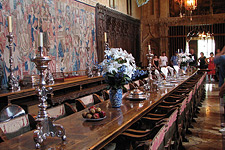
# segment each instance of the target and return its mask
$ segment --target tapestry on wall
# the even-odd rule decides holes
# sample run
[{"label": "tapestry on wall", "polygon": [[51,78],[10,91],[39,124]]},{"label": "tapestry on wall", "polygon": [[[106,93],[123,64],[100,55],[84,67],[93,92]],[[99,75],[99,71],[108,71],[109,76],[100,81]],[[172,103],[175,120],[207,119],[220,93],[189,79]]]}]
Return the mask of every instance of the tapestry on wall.
[{"label": "tapestry on wall", "polygon": [[[9,54],[8,43],[6,37],[8,34],[8,28],[7,16],[11,15],[13,24],[14,44],[13,54],[14,60],[14,74],[18,79],[22,79],[24,75],[36,74],[37,71],[34,63],[30,60],[36,55],[37,51],[38,35],[40,31],[44,33],[44,47],[50,47],[49,53],[52,60],[50,63],[51,72],[67,72],[72,71],[85,70],[87,61],[91,63],[95,62],[97,59],[95,35],[95,7],[72,0],[4,0],[0,0],[0,70],[4,70],[0,72],[4,77],[2,83],[5,86],[7,82],[7,77],[9,74]],[[91,59],[87,60],[87,52],[86,47],[90,47],[89,55]]]}]

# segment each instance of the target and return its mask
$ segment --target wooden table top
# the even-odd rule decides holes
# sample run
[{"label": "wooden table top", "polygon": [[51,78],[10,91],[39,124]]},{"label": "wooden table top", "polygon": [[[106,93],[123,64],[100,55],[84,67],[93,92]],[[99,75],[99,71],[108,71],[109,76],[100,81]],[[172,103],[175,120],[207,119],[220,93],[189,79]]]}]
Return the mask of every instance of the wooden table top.
[{"label": "wooden table top", "polygon": [[[76,77],[72,79],[65,79],[65,81],[61,82],[54,82],[56,83],[52,85],[48,85],[45,87],[52,87],[53,89],[53,91],[62,90],[60,89],[68,88],[73,86],[86,84],[91,82],[95,82],[100,81],[105,79],[101,76],[89,78],[86,76],[79,76],[81,77]],[[8,97],[8,100],[12,100],[29,96],[35,95],[35,88],[33,87],[21,87],[21,89],[16,91],[4,90],[0,90],[0,98],[3,97]]]},{"label": "wooden table top", "polygon": [[[119,135],[130,126],[148,112],[164,98],[169,93],[174,90],[182,83],[191,76],[187,76],[184,80],[180,81],[176,86],[168,88],[163,88],[156,92],[152,92],[147,100],[141,101],[131,101],[123,99],[121,108],[112,108],[109,101],[105,101],[101,103],[96,105],[106,112],[107,117],[103,120],[98,122],[88,122],[83,119],[82,113],[88,110],[86,109],[76,113],[69,116],[55,122],[63,125],[66,131],[67,140],[63,142],[60,138],[54,137],[47,137],[47,140],[45,140],[42,149],[48,149],[52,148],[57,149],[71,149],[78,150],[99,149],[103,147],[112,140]],[[7,149],[19,149],[26,150],[35,149],[35,144],[33,140],[33,130],[22,135],[5,142],[0,143],[0,150]]]}]

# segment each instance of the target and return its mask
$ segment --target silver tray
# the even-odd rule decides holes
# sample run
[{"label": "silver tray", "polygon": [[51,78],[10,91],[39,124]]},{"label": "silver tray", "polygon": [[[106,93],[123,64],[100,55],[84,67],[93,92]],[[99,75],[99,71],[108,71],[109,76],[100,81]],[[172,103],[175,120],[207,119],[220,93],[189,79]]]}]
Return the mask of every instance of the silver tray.
[{"label": "silver tray", "polygon": [[106,118],[106,115],[105,117],[96,119],[91,119],[85,118],[84,117],[85,121],[90,121],[95,122],[96,121],[100,121]]},{"label": "silver tray", "polygon": [[147,99],[145,95],[138,95],[132,96],[134,95],[129,95],[125,97],[127,98],[125,99],[128,99],[132,101],[142,101]]},{"label": "silver tray", "polygon": [[163,86],[168,87],[174,87],[174,85],[172,84],[166,84]]}]

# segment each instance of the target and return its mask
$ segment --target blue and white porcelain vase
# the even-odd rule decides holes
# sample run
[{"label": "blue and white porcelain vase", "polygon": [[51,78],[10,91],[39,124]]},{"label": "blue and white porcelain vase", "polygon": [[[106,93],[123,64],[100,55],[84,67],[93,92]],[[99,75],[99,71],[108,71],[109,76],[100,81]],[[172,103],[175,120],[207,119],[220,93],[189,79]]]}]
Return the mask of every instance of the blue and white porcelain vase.
[{"label": "blue and white porcelain vase", "polygon": [[111,104],[113,108],[119,108],[121,106],[122,102],[122,89],[121,88],[117,89],[115,89],[111,88],[109,92],[109,96]]}]

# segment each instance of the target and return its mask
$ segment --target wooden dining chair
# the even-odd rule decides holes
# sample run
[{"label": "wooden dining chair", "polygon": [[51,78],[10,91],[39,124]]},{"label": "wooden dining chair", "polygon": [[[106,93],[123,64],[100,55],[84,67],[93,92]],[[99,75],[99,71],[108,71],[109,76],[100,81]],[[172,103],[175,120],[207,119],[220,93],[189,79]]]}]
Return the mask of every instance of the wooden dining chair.
[{"label": "wooden dining chair", "polygon": [[76,107],[77,111],[80,111],[86,108],[88,107],[83,103],[83,101],[79,99],[76,99]]},{"label": "wooden dining chair", "polygon": [[0,127],[0,143],[8,140],[8,139]]},{"label": "wooden dining chair", "polygon": [[108,100],[109,98],[109,91],[105,90],[102,91],[103,98],[104,100]]},{"label": "wooden dining chair", "polygon": [[144,86],[144,84],[145,84],[143,80],[139,80],[139,84],[140,86]]},{"label": "wooden dining chair", "polygon": [[129,84],[125,84],[127,85],[124,85],[123,93],[125,93],[129,91],[130,91],[130,89]]},{"label": "wooden dining chair", "polygon": [[134,90],[136,86],[132,83],[129,83],[129,90]]},{"label": "wooden dining chair", "polygon": [[73,106],[68,103],[65,103],[63,104],[49,108],[47,109],[48,115],[50,118],[54,118],[54,120],[58,120],[59,119],[70,115],[76,112],[77,112],[74,108]]},{"label": "wooden dining chair", "polygon": [[135,81],[133,83],[135,87],[139,87],[140,86],[139,81],[139,80]]},{"label": "wooden dining chair", "polygon": [[144,117],[148,123],[152,123],[152,120],[157,118],[158,119],[162,119],[158,121],[160,122],[164,122],[165,126],[165,133],[163,139],[164,137],[164,148],[162,149],[170,149],[172,147],[177,146],[174,144],[180,144],[180,143],[176,141],[180,140],[176,138],[179,136],[175,136],[179,133],[177,133],[178,125],[179,112],[179,108],[173,108],[169,110],[168,113],[164,114],[164,116],[157,117],[159,116],[152,114],[145,117]]},{"label": "wooden dining chair", "polygon": [[76,99],[76,107],[78,111],[80,111],[86,108],[102,102],[104,101],[102,100],[104,99],[100,98],[100,96],[96,94],[94,94],[86,96]]},{"label": "wooden dining chair", "polygon": [[100,103],[104,101],[98,94],[93,94],[94,104],[96,104]]},{"label": "wooden dining chair", "polygon": [[156,125],[153,129],[149,130],[140,130],[128,129],[124,132],[121,135],[121,136],[126,138],[129,141],[132,148],[133,149],[144,149],[143,147],[150,149],[163,149],[164,143],[163,145],[163,140],[165,132],[165,128],[164,124],[158,124],[160,125]]},{"label": "wooden dining chair", "polygon": [[148,77],[146,78],[143,79],[143,80],[145,84],[147,84],[149,79]]},{"label": "wooden dining chair", "polygon": [[[161,144],[157,145],[156,143],[152,142],[151,145],[152,145],[150,149],[152,148],[161,149],[170,149],[170,148],[175,146],[175,144],[181,144],[178,142],[176,142],[178,136],[176,136],[177,134],[178,124],[179,108],[175,107],[171,108],[167,108],[155,106],[158,107],[153,109],[156,109],[152,111],[140,119],[146,124],[144,130],[151,129],[149,130],[153,130],[155,126],[157,126],[161,124],[164,124],[164,135],[162,131],[161,133],[157,135],[160,136],[160,140]],[[128,129],[130,130],[126,130],[126,132],[132,130],[134,129]],[[138,130],[139,132],[143,132],[142,130]],[[149,125],[153,126],[153,128],[152,129]],[[136,135],[139,133],[137,132],[134,134]],[[135,140],[137,140],[136,138]],[[158,140],[157,142],[159,142]]]},{"label": "wooden dining chair", "polygon": [[0,136],[2,141],[5,141],[20,135],[32,130],[36,128],[36,124],[35,120],[31,115],[27,114],[20,116],[6,121],[0,122],[0,130],[1,128]]}]

